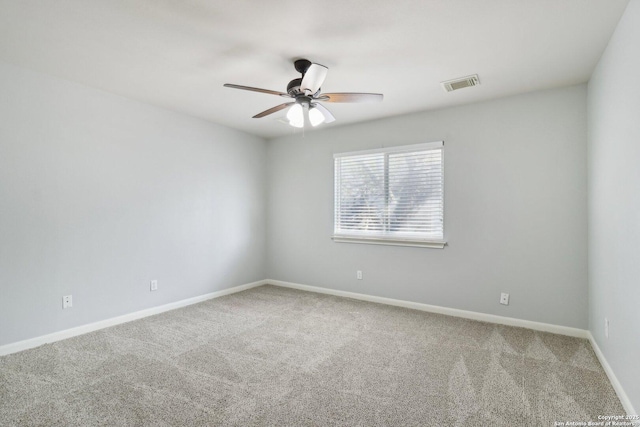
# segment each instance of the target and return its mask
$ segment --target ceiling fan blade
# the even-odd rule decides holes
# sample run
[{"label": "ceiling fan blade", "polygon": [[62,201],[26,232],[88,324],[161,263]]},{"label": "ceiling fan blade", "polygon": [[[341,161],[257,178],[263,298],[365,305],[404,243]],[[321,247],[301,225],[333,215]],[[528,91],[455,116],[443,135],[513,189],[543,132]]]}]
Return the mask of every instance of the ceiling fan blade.
[{"label": "ceiling fan blade", "polygon": [[383,100],[383,94],[367,93],[323,93],[316,99],[319,101],[341,103],[360,103],[375,102],[379,102]]},{"label": "ceiling fan blade", "polygon": [[324,123],[330,123],[335,121],[335,118],[329,110],[322,105],[318,103],[313,103],[312,106],[319,110],[322,114],[324,117]]},{"label": "ceiling fan blade", "polygon": [[252,87],[232,84],[225,84],[222,86],[226,87],[245,90],[263,93],[277,95],[290,98],[292,96],[288,94],[281,92],[270,90]]},{"label": "ceiling fan blade", "polygon": [[263,117],[271,114],[284,109],[293,104],[295,104],[295,102],[287,102],[289,103],[284,103],[277,106],[271,108],[253,116],[253,118],[261,118]]},{"label": "ceiling fan blade", "polygon": [[300,89],[308,95],[314,94],[319,90],[325,79],[329,68],[319,64],[312,63],[307,70],[301,82]]}]

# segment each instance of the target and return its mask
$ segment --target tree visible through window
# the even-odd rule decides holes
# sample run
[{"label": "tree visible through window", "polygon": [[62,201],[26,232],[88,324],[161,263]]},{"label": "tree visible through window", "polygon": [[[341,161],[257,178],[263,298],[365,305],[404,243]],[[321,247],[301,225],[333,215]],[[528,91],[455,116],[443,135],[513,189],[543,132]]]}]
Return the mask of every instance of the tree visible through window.
[{"label": "tree visible through window", "polygon": [[441,142],[352,153],[335,154],[335,202],[334,239],[339,240],[357,239],[386,240],[400,242],[443,242],[443,146]]}]

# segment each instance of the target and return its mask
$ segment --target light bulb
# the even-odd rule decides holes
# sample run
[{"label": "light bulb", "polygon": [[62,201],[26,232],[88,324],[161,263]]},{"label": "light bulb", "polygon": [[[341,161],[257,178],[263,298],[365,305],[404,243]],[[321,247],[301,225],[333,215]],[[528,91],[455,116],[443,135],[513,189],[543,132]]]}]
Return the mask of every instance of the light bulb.
[{"label": "light bulb", "polygon": [[309,111],[309,120],[312,126],[316,126],[324,122],[325,118],[323,114],[316,108],[315,107],[311,107]]},{"label": "light bulb", "polygon": [[297,128],[302,128],[304,125],[304,120],[303,109],[300,104],[296,103],[288,111],[286,116],[289,121],[290,125]]}]

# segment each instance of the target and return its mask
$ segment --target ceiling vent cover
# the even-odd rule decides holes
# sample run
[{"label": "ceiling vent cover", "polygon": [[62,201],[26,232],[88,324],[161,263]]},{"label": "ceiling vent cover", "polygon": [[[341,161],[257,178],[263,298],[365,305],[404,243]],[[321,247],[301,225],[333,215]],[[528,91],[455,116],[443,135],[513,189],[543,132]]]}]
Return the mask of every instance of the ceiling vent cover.
[{"label": "ceiling vent cover", "polygon": [[459,78],[447,81],[441,82],[441,84],[445,90],[445,91],[449,92],[468,87],[475,86],[480,84],[477,73],[473,75]]}]

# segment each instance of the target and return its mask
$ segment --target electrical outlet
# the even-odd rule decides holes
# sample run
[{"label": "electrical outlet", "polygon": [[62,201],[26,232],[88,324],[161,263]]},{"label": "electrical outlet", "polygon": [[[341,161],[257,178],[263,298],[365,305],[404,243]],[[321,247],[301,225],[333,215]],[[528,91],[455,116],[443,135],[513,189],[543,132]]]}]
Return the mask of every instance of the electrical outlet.
[{"label": "electrical outlet", "polygon": [[507,293],[501,293],[500,300],[500,304],[507,305],[509,305],[509,294]]},{"label": "electrical outlet", "polygon": [[363,275],[361,270],[358,270],[357,273],[356,278],[357,276],[357,280],[361,280],[363,279]]},{"label": "electrical outlet", "polygon": [[150,291],[156,291],[158,288],[158,281],[156,280],[151,280],[150,285]]},{"label": "electrical outlet", "polygon": [[608,340],[609,336],[609,319],[605,317],[604,320],[604,330],[605,336]]},{"label": "electrical outlet", "polygon": [[66,295],[68,296],[63,296],[63,309],[70,308],[72,307],[72,295]]}]

